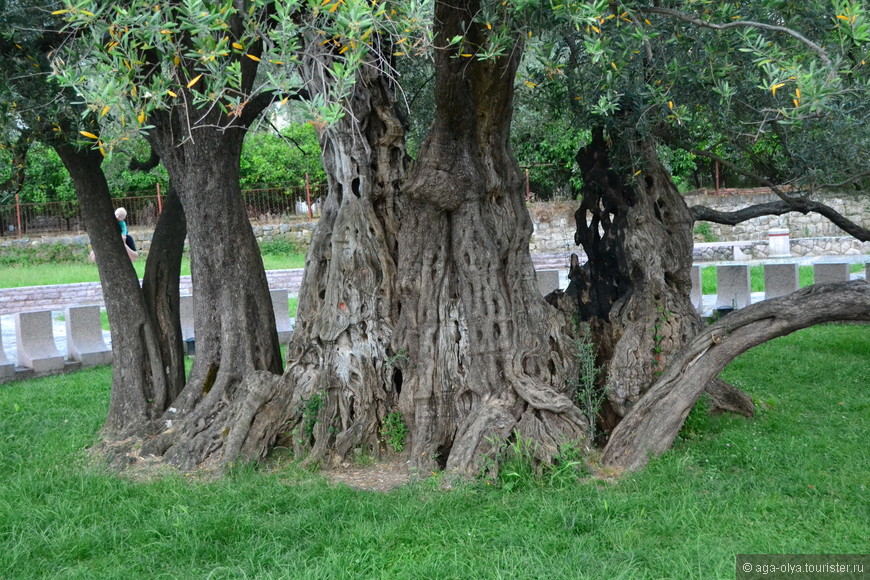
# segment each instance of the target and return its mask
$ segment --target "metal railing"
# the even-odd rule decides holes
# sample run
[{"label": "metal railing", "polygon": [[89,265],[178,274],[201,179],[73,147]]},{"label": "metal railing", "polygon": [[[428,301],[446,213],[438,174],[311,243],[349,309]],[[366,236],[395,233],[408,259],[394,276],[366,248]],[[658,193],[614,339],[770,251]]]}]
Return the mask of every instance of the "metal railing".
[{"label": "metal railing", "polygon": [[[39,235],[62,232],[82,233],[86,230],[78,202],[74,201],[35,203],[20,203],[16,195],[14,202],[0,205],[0,237],[19,237],[29,235]],[[326,184],[313,184],[306,186],[242,190],[249,219],[256,224],[282,221],[307,220],[319,217],[322,204],[327,192]],[[159,184],[152,195],[131,195],[113,198],[114,207],[125,207],[128,213],[127,222],[129,227],[154,227],[160,214],[164,197]]]}]

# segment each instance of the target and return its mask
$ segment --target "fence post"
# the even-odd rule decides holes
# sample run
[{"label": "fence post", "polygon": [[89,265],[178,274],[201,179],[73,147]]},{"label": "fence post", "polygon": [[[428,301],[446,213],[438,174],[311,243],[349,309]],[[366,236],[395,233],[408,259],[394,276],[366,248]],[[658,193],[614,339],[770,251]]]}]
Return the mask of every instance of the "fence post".
[{"label": "fence post", "polygon": [[160,184],[158,181],[156,184],[157,199],[158,207],[158,216],[162,214],[162,204],[160,188]]},{"label": "fence post", "polygon": [[17,192],[15,195],[16,213],[17,217],[18,237],[22,237],[22,226],[19,195]]},{"label": "fence post", "polygon": [[306,200],[308,213],[308,217],[309,221],[313,221],[313,216],[311,207],[309,175],[307,171],[305,174]]}]

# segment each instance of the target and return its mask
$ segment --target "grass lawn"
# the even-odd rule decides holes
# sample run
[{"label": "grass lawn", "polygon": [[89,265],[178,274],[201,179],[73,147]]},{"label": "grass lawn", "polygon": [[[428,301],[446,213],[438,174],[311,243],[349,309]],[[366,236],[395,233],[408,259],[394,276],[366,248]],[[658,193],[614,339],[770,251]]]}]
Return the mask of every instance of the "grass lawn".
[{"label": "grass lawn", "polygon": [[831,325],[806,330],[756,348],[728,366],[723,377],[749,392],[760,404],[757,418],[711,417],[692,411],[689,428],[673,449],[641,472],[614,481],[525,478],[508,486],[498,482],[472,482],[442,491],[433,477],[385,494],[329,485],[317,475],[302,471],[286,457],[273,459],[265,468],[242,467],[218,482],[178,473],[147,482],[130,481],[90,464],[84,450],[93,443],[107,411],[111,370],[106,367],[0,386],[0,578],[458,578],[590,578],[733,578],[736,553],[862,553],[870,544],[870,451],[867,444],[870,412],[870,326]]},{"label": "grass lawn", "polygon": [[[0,288],[90,282],[99,282],[99,276],[96,264],[89,262],[85,253],[68,251],[50,246],[39,251],[26,251],[15,254],[8,252],[6,256],[0,256]],[[304,267],[305,255],[288,242],[277,241],[261,243],[261,253],[266,270],[295,269]],[[143,276],[146,262],[145,258],[141,258],[133,264],[139,278]],[[190,257],[185,253],[181,268],[181,275],[190,275]]]}]

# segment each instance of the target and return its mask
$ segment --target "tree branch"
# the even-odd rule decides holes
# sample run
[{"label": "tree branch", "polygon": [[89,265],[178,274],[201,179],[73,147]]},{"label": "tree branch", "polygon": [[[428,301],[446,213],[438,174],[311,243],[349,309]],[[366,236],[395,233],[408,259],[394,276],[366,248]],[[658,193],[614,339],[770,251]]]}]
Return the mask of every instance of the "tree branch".
[{"label": "tree branch", "polygon": [[14,194],[19,192],[25,180],[26,172],[26,156],[31,144],[31,136],[30,131],[25,130],[20,133],[17,141],[8,148],[11,150],[11,170],[10,177],[4,182],[0,183],[0,194]]},{"label": "tree branch", "polygon": [[[756,211],[755,206],[732,212],[721,212],[702,206],[695,206],[690,209],[696,221],[702,220],[729,225],[735,225],[749,219],[766,215],[780,215],[793,211],[805,214],[812,212],[822,215],[845,232],[861,241],[870,241],[870,231],[850,220],[829,206],[809,199],[809,195],[820,189],[832,189],[834,185],[824,185],[815,187],[799,197],[790,196],[779,186],[760,176],[742,169],[730,162],[709,152],[698,150],[690,150],[692,154],[712,159],[740,174],[754,179],[772,190],[783,201],[759,205]],[[867,175],[868,171],[853,177],[841,183],[849,184]]]},{"label": "tree branch", "polygon": [[604,465],[631,470],[642,468],[652,456],[658,456],[670,448],[691,408],[707,384],[738,356],[751,348],[778,337],[821,323],[843,321],[870,322],[870,283],[863,280],[809,286],[785,296],[760,302],[729,314],[697,336],[677,355],[660,379],[638,400],[612,433],[601,458]]},{"label": "tree branch", "polygon": [[148,159],[144,161],[141,161],[131,156],[131,159],[128,165],[129,169],[133,171],[148,171],[158,166],[160,162],[160,158],[153,146],[150,149],[150,155]]},{"label": "tree branch", "polygon": [[638,11],[644,14],[659,14],[687,22],[698,26],[715,30],[725,30],[733,28],[755,28],[775,32],[780,32],[791,36],[807,46],[816,53],[828,69],[832,69],[833,65],[826,51],[821,47],[793,29],[786,27],[751,21],[736,21],[723,24],[715,24],[704,20],[696,16],[668,8],[658,7],[645,7]]},{"label": "tree branch", "polygon": [[266,91],[259,93],[248,102],[243,109],[240,118],[243,127],[249,127],[258,119],[265,109],[277,100],[284,98],[295,100],[302,100],[310,98],[308,92],[301,88],[292,93],[276,91]]}]

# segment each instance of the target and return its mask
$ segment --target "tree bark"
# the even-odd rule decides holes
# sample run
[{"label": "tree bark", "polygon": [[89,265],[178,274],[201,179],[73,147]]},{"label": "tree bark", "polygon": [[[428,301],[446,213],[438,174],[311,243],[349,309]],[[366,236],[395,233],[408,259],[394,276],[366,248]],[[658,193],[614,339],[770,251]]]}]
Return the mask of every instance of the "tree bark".
[{"label": "tree bark", "polygon": [[728,363],[747,350],[764,342],[816,324],[840,321],[870,322],[870,283],[861,281],[809,286],[786,296],[757,303],[732,313],[709,327],[693,339],[672,362],[669,368],[632,408],[612,433],[602,456],[602,464],[627,470],[635,470],[645,466],[651,456],[657,456],[669,449],[690,410],[706,384],[720,373]]},{"label": "tree bark", "polygon": [[169,111],[156,122],[149,139],[165,166],[183,207],[190,249],[196,343],[196,354],[192,370],[185,386],[162,418],[161,432],[143,443],[142,453],[159,456],[183,469],[204,465],[219,455],[231,427],[227,423],[232,403],[245,375],[258,371],[280,374],[282,366],[271,299],[259,247],[248,219],[240,189],[239,162],[245,127],[224,125],[222,118],[202,119],[202,125],[191,129],[189,134],[182,130],[184,109]]},{"label": "tree bark", "polygon": [[[394,342],[396,351],[407,357],[398,403],[409,429],[410,462],[423,471],[440,467],[467,475],[481,470],[483,458],[498,453],[502,444],[516,435],[530,441],[538,459],[551,460],[563,444],[585,445],[589,442],[584,418],[573,398],[572,380],[576,379],[576,364],[563,339],[570,336],[571,322],[544,302],[537,285],[528,247],[532,227],[524,199],[522,176],[508,145],[513,99],[513,85],[522,47],[518,42],[506,57],[483,59],[461,57],[458,47],[436,50],[436,117],[404,189],[406,198],[398,237],[400,310]],[[480,4],[473,2],[435,2],[436,46],[447,47],[452,36],[464,34],[468,46],[486,46],[485,29],[472,22]]]},{"label": "tree bark", "polygon": [[185,239],[187,234],[184,210],[171,181],[163,208],[153,234],[142,284],[143,297],[153,325],[159,334],[162,359],[165,363],[167,386],[165,396],[155,402],[161,411],[165,411],[180,393],[185,384],[185,367],[180,318],[180,299],[179,294],[180,272]]},{"label": "tree bark", "polygon": [[[306,269],[300,293],[296,327],[288,349],[287,371],[282,380],[287,396],[289,442],[296,454],[310,462],[341,461],[355,448],[377,457],[385,450],[378,432],[387,414],[395,411],[401,377],[391,343],[396,313],[396,214],[400,184],[405,172],[404,129],[398,117],[393,84],[379,69],[377,54],[358,70],[353,96],[344,103],[348,113],[339,121],[320,130],[323,164],[328,178],[329,191],[306,261]],[[325,68],[331,61],[330,47],[311,41],[303,69],[306,85],[312,94],[330,94],[330,80]]]},{"label": "tree bark", "polygon": [[171,381],[167,378],[167,363],[161,349],[162,338],[152,319],[140,289],[138,280],[119,234],[108,186],[101,167],[102,155],[98,151],[80,148],[65,142],[55,142],[53,146],[70,174],[95,254],[105,303],[110,321],[113,356],[113,376],[109,411],[104,428],[106,439],[122,439],[133,434],[140,434],[164,411],[172,393]]},{"label": "tree bark", "polygon": [[628,136],[619,143],[620,148],[608,146],[603,129],[593,130],[593,140],[577,156],[584,180],[582,204],[575,215],[577,227],[575,242],[582,245],[589,261],[573,271],[567,293],[577,299],[581,319],[591,324],[606,382],[608,406],[603,416],[611,418],[604,427],[611,428],[664,370],[675,352],[701,329],[701,322],[690,300],[690,274],[692,250],[692,216],[665,169],[657,158],[654,141]]}]

